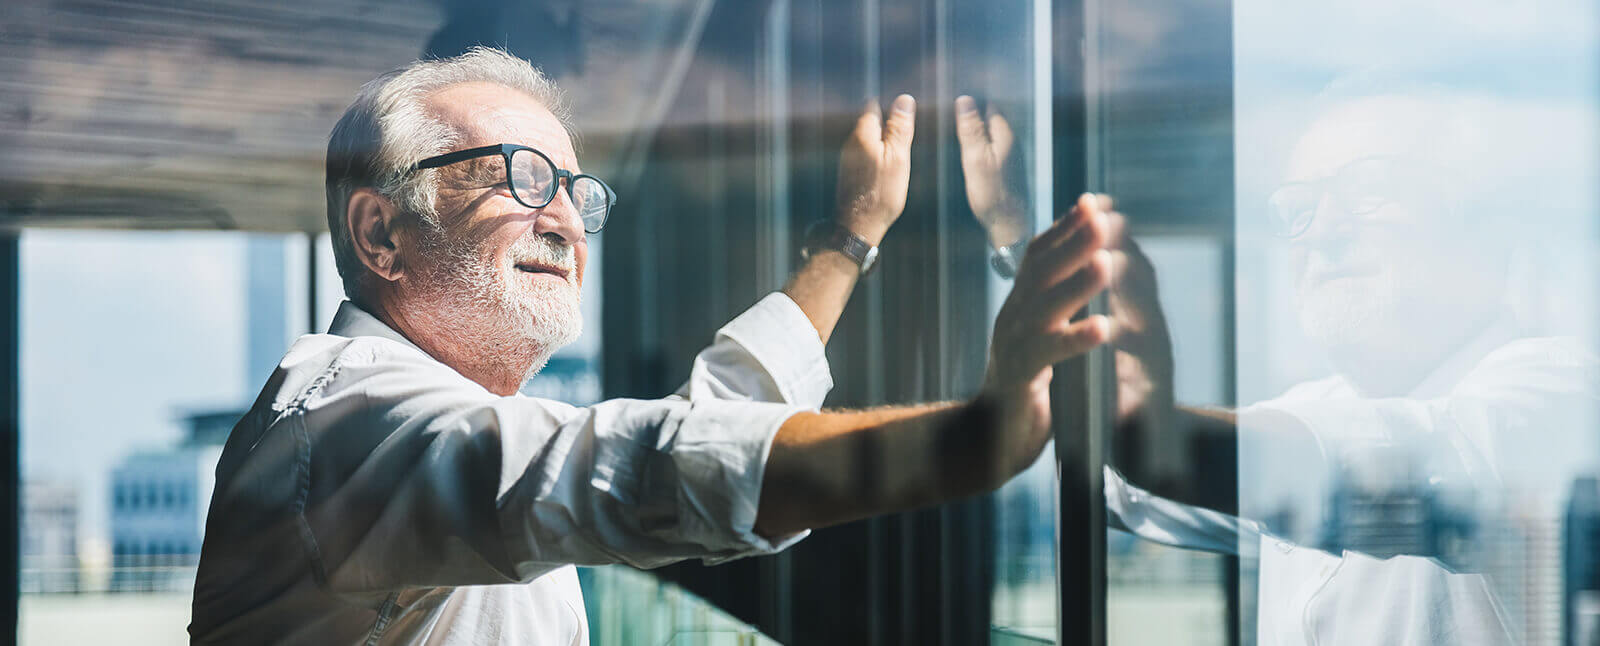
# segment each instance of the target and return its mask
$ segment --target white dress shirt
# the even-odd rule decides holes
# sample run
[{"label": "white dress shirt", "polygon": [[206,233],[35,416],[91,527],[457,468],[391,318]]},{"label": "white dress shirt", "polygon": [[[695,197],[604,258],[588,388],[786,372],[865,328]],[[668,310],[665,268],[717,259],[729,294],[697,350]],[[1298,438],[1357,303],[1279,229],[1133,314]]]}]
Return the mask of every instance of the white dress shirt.
[{"label": "white dress shirt", "polygon": [[[1511,561],[1518,570],[1526,547],[1513,538],[1517,518],[1556,519],[1574,475],[1594,467],[1596,418],[1600,408],[1600,363],[1584,344],[1568,337],[1519,338],[1506,321],[1490,327],[1444,362],[1406,397],[1368,398],[1341,376],[1298,385],[1278,398],[1240,410],[1240,518],[1149,495],[1107,467],[1105,492],[1112,524],[1155,542],[1259,558],[1256,635],[1261,646],[1399,645],[1417,646],[1527,643],[1522,630],[1531,588],[1518,588],[1516,581],[1495,581],[1483,571]],[[1403,554],[1384,559],[1348,550],[1336,555],[1273,534],[1286,531],[1311,539],[1323,520],[1322,506],[1330,490],[1326,470],[1358,478],[1337,486],[1404,487],[1403,479],[1419,480],[1470,502],[1478,524],[1476,571],[1456,571],[1430,557]],[[1320,455],[1309,461],[1270,448],[1285,419],[1312,435]],[[1301,515],[1301,530],[1274,527],[1270,533],[1257,521],[1288,503]]]},{"label": "white dress shirt", "polygon": [[253,406],[231,433],[219,464],[196,584],[190,633],[194,643],[397,644],[586,644],[587,624],[574,566],[620,563],[649,568],[692,557],[717,562],[781,550],[804,537],[804,532],[771,540],[753,533],[765,461],[778,426],[796,412],[817,409],[832,384],[821,341],[799,306],[782,294],[772,294],[723,328],[694,362],[689,380],[675,396],[660,400],[613,400],[582,408],[538,398],[495,395],[425,353],[383,323],[347,301],[341,306],[328,334],[303,336],[294,343]]}]

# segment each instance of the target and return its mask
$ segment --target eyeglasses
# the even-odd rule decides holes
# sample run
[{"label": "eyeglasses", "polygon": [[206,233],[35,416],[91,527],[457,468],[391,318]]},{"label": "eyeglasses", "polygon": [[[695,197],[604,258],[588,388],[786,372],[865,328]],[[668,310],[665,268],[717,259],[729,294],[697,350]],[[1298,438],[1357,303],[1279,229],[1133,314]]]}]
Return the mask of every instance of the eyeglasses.
[{"label": "eyeglasses", "polygon": [[1317,180],[1288,183],[1274,192],[1269,200],[1275,233],[1286,238],[1297,238],[1309,229],[1325,198],[1329,199],[1328,206],[1337,212],[1354,216],[1369,216],[1388,204],[1396,202],[1421,202],[1437,200],[1447,192],[1445,178],[1424,169],[1418,161],[1387,156],[1358,159],[1342,166],[1332,176]]},{"label": "eyeglasses", "polygon": [[506,181],[515,200],[526,207],[536,209],[543,208],[553,201],[559,189],[561,178],[566,180],[568,194],[579,214],[586,233],[598,233],[604,226],[617,197],[614,191],[600,179],[586,174],[575,174],[568,170],[559,168],[546,155],[531,147],[514,144],[497,144],[447,153],[422,160],[411,168],[411,172],[444,166],[464,161],[498,154],[502,157],[507,174]]}]

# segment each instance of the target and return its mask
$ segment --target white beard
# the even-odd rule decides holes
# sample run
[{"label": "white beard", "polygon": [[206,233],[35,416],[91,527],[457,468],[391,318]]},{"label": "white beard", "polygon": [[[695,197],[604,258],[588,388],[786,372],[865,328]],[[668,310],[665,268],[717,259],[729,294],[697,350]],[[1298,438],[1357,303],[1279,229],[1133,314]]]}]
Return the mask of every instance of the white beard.
[{"label": "white beard", "polygon": [[[463,242],[442,240],[442,233],[436,230],[423,233],[422,252],[430,258],[430,270],[426,272],[427,293],[420,295],[426,307],[457,324],[450,327],[461,336],[456,341],[470,345],[483,361],[523,361],[525,381],[544,367],[552,354],[581,336],[583,323],[573,250],[533,233],[519,240],[504,257],[483,259],[475,246]],[[567,269],[566,281],[556,285],[549,281],[526,281],[515,264],[534,261]]]},{"label": "white beard", "polygon": [[1389,337],[1399,331],[1395,329],[1396,301],[1395,289],[1386,277],[1365,277],[1357,280],[1340,279],[1311,288],[1301,288],[1298,293],[1300,326],[1311,341],[1333,353],[1384,348],[1392,341]]}]

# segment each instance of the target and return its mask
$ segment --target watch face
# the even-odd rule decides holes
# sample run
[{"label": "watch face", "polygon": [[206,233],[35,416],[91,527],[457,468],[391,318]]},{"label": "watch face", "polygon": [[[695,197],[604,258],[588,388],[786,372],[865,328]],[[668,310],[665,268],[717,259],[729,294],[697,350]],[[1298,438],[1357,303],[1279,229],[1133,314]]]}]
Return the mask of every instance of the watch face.
[{"label": "watch face", "polygon": [[860,267],[863,275],[872,270],[876,265],[879,253],[878,247],[870,247],[861,262]]},{"label": "watch face", "polygon": [[1015,277],[1018,263],[1015,256],[1011,253],[1009,248],[999,248],[990,257],[991,265],[999,276],[1006,279],[1011,279]]}]

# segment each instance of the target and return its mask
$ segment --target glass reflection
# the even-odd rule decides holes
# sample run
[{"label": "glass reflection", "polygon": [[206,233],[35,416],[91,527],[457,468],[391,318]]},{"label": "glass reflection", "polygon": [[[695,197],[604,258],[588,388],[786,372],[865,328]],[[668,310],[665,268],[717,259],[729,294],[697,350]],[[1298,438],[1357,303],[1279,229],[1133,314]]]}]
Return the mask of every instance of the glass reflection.
[{"label": "glass reflection", "polygon": [[[1239,391],[1245,406],[1236,410],[1171,406],[1171,346],[1137,333],[1118,347],[1123,433],[1137,427],[1179,447],[1191,433],[1238,434],[1238,513],[1198,496],[1193,482],[1218,475],[1196,462],[1190,487],[1167,487],[1148,465],[1125,464],[1108,478],[1108,502],[1119,523],[1146,539],[1174,545],[1243,555],[1256,588],[1244,634],[1262,644],[1558,644],[1593,638],[1593,582],[1593,474],[1600,457],[1596,417],[1600,394],[1594,339],[1595,94],[1592,39],[1593,7],[1544,2],[1542,17],[1513,21],[1492,7],[1472,6],[1472,19],[1423,37],[1421,7],[1389,7],[1382,15],[1348,7],[1318,13],[1251,3],[1236,8],[1237,284]],[[1118,318],[1138,333],[1186,323],[1159,310],[1150,264],[1132,241],[1124,241],[1120,257],[1127,268],[1111,301]],[[1323,31],[1373,46],[1330,58],[1307,48]],[[1434,50],[1463,54],[1469,42],[1475,52],[1496,44],[1494,59],[1437,57]],[[1413,38],[1402,43],[1379,38],[1402,33]]]}]

